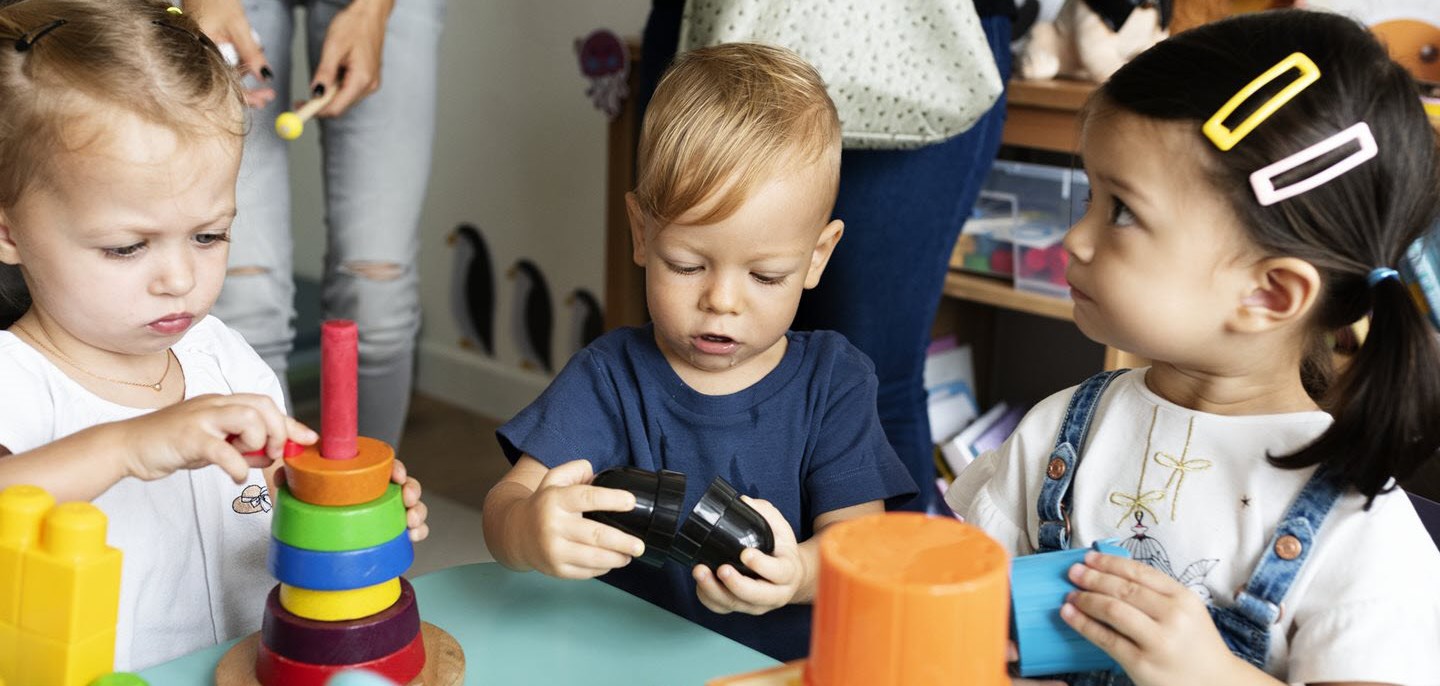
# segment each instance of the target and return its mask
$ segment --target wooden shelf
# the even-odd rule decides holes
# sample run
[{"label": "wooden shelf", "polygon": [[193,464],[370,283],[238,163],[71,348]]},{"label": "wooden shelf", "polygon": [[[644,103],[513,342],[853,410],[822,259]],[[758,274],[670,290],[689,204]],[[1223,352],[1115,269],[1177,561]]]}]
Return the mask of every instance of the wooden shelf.
[{"label": "wooden shelf", "polygon": [[947,296],[980,303],[1001,308],[1067,321],[1073,321],[1073,304],[1069,300],[1018,290],[1008,281],[966,273],[951,269],[946,276],[943,291]]},{"label": "wooden shelf", "polygon": [[1002,144],[1066,153],[1079,152],[1079,132],[1076,114],[1086,103],[1096,87],[1093,83],[1064,80],[1031,81],[1011,80],[1007,87],[1007,117],[1002,134]]}]

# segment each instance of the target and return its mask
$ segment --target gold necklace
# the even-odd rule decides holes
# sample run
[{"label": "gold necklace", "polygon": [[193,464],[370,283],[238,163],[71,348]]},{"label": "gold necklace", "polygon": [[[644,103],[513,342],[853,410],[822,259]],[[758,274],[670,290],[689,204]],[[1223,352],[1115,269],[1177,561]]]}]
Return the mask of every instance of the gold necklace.
[{"label": "gold necklace", "polygon": [[172,360],[172,352],[167,347],[166,354],[166,366],[159,380],[153,383],[135,382],[116,379],[97,374],[81,366],[66,354],[35,336],[28,328],[13,324],[12,328],[19,330],[28,338],[72,367],[91,377],[112,383],[136,387],[148,388],[159,393],[163,390],[163,382],[168,376]]}]

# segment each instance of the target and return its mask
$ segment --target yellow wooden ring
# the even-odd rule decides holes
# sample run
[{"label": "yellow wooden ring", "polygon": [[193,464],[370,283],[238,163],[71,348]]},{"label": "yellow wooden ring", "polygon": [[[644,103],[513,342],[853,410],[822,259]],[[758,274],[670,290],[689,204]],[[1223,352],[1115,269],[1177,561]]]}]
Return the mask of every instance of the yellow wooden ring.
[{"label": "yellow wooden ring", "polygon": [[300,588],[281,583],[279,591],[279,601],[286,610],[298,616],[319,621],[346,621],[374,615],[388,608],[398,600],[402,589],[397,577],[378,584],[350,590],[336,591],[320,591]]}]

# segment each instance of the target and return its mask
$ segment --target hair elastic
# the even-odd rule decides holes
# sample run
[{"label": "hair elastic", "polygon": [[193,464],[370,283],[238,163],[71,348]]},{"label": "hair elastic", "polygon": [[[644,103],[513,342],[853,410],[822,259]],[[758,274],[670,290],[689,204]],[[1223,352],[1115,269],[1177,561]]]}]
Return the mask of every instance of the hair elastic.
[{"label": "hair elastic", "polygon": [[[1258,76],[1234,95],[1202,125],[1202,132],[1222,151],[1228,151],[1260,124],[1320,77],[1319,67],[1307,56],[1299,51],[1291,54]],[[1261,89],[1291,69],[1297,69],[1301,72],[1298,78],[1285,86],[1232,129],[1225,127],[1224,122],[1243,103]]]},{"label": "hair elastic", "polygon": [[33,32],[33,36],[29,31],[15,40],[15,50],[18,52],[25,52],[30,50],[36,43],[40,39],[53,30],[67,23],[66,19],[57,19]]},{"label": "hair elastic", "polygon": [[1380,282],[1387,279],[1399,279],[1399,274],[1397,270],[1386,267],[1377,267],[1369,272],[1367,279],[1367,283],[1369,287],[1373,288]]},{"label": "hair elastic", "polygon": [[[1364,122],[1359,122],[1321,141],[1260,169],[1250,174],[1250,182],[1259,203],[1263,206],[1268,206],[1306,192],[1327,183],[1377,155],[1378,147],[1368,124]],[[1274,185],[1276,177],[1351,142],[1358,144],[1358,150],[1311,176],[1278,189]]]}]

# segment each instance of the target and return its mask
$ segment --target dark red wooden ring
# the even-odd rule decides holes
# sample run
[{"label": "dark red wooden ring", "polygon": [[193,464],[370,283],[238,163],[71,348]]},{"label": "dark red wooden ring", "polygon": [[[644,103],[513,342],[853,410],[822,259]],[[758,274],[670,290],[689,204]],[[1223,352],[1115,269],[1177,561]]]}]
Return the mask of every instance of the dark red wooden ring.
[{"label": "dark red wooden ring", "polygon": [[393,653],[413,641],[420,631],[420,618],[414,591],[408,581],[400,577],[400,597],[393,605],[377,614],[353,620],[337,622],[319,621],[298,616],[285,609],[280,603],[278,585],[268,594],[261,632],[261,643],[276,654],[293,661],[319,665],[342,665],[364,663]]}]

